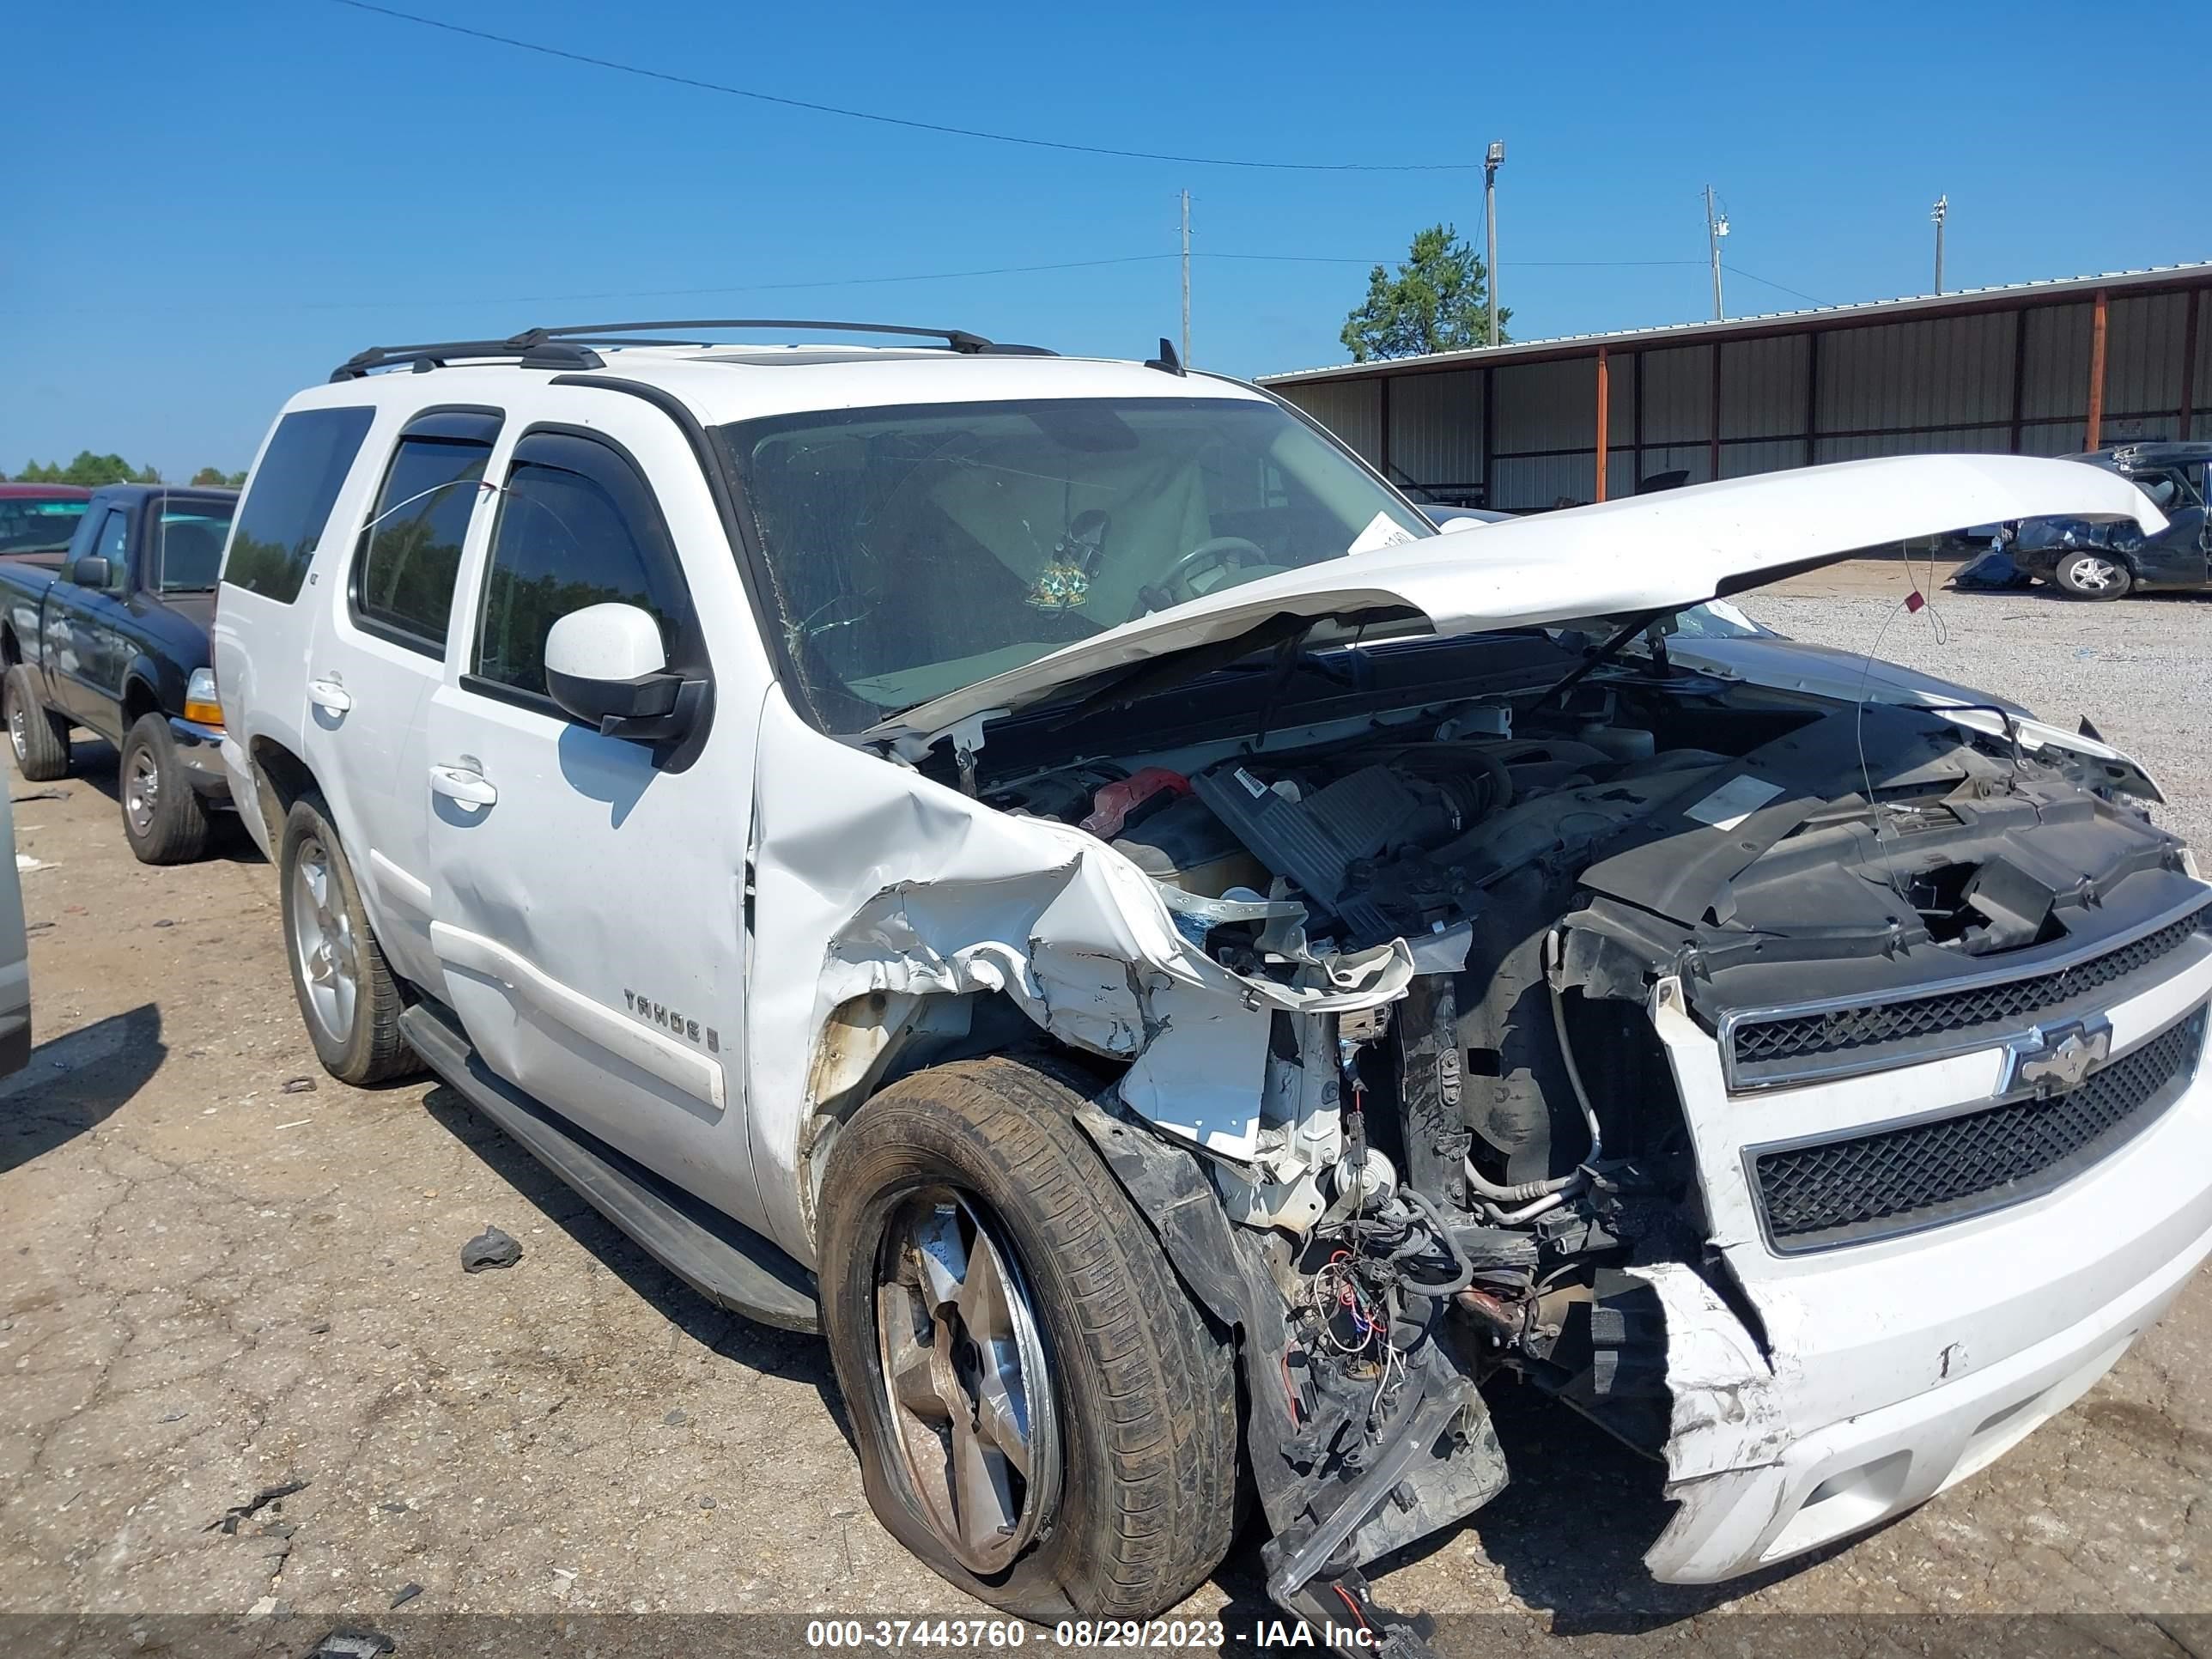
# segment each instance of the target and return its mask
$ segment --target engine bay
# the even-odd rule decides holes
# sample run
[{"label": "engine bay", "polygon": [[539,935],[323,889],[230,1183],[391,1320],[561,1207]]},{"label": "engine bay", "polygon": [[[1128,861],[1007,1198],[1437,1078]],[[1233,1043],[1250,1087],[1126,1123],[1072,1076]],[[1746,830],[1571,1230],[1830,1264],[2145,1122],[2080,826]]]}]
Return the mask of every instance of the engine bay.
[{"label": "engine bay", "polygon": [[1044,769],[982,792],[994,806],[1079,825],[1195,903],[1172,907],[1191,942],[1240,974],[1284,970],[1255,905],[1301,913],[1304,938],[1351,952],[1401,938],[1413,946],[1417,975],[1402,1000],[1338,1023],[1322,1043],[1280,1014],[1254,1172],[1212,1166],[1231,1217],[1260,1231],[1291,1321],[1281,1369],[1306,1429],[1336,1400],[1344,1447],[1379,1443],[1395,1392],[1427,1362],[1448,1310],[1482,1371],[1506,1366],[1569,1400],[1633,1444],[1655,1452],[1665,1433],[1662,1340],[1650,1291],[1626,1269],[1651,1257],[1696,1263],[1704,1227],[1677,1086],[1645,1010],[1653,985],[1673,975],[1713,1030],[1731,1009],[1843,988],[1856,994],[1971,969],[1998,955],[2060,949],[2075,930],[2155,908],[2185,880],[2178,845],[2091,763],[2039,754],[1920,708],[1847,704],[1668,672],[1662,662],[1599,672],[1570,690],[1458,700],[1276,737]]}]

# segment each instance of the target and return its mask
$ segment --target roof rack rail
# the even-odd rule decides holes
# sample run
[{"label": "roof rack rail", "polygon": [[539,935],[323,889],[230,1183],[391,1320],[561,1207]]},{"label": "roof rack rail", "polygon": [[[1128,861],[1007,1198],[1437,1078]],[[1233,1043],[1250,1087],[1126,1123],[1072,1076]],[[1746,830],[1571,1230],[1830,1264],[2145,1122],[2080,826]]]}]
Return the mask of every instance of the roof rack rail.
[{"label": "roof rack rail", "polygon": [[532,328],[502,340],[469,340],[368,348],[338,366],[329,377],[335,382],[362,377],[374,370],[410,362],[418,373],[458,360],[518,357],[522,367],[570,370],[599,368],[605,366],[592,347],[700,345],[712,343],[692,338],[647,337],[644,331],[772,329],[873,334],[942,339],[953,352],[963,355],[1054,356],[1046,348],[996,343],[967,331],[854,322],[773,319],[722,319],[627,322]]}]

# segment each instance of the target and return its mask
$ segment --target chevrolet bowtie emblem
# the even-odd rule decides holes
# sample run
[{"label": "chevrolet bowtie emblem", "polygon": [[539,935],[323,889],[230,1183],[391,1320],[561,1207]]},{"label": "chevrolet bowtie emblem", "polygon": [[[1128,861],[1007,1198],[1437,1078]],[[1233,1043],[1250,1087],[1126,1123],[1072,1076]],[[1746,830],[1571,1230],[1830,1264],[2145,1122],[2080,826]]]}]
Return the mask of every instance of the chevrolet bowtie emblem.
[{"label": "chevrolet bowtie emblem", "polygon": [[2112,1040],[2110,1024],[2100,1015],[2047,1028],[2036,1028],[2011,1043],[2009,1073],[2000,1092],[2033,1089],[2044,1097],[2072,1089],[2110,1057]]}]

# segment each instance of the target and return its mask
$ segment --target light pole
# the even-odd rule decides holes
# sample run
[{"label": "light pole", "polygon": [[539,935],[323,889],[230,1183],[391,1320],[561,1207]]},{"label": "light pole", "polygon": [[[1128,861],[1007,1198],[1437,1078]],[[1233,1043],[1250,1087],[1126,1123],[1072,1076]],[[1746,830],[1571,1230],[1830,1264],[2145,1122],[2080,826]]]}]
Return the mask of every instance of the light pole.
[{"label": "light pole", "polygon": [[1486,235],[1487,345],[1499,344],[1495,183],[1497,172],[1505,159],[1505,146],[1504,141],[1492,141],[1488,146],[1485,166],[1485,210]]},{"label": "light pole", "polygon": [[1182,340],[1183,363],[1187,366],[1190,361],[1191,254],[1190,228],[1190,193],[1186,188],[1181,193]]},{"label": "light pole", "polygon": [[1933,205],[1931,217],[1936,227],[1934,291],[1938,296],[1943,292],[1944,276],[1944,249],[1945,227],[1948,216],[1948,194],[1940,197]]},{"label": "light pole", "polygon": [[1724,212],[1716,214],[1713,187],[1707,185],[1705,192],[1711,257],[1714,313],[1716,322],[1724,318],[1720,243],[1730,229]]}]

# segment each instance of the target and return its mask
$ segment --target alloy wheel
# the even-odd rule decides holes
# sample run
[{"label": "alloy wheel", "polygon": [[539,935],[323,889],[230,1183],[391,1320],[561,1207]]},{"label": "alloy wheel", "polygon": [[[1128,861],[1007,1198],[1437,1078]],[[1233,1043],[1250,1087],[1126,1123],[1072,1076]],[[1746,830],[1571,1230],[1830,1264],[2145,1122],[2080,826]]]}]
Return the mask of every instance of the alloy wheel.
[{"label": "alloy wheel", "polygon": [[892,1212],[878,1248],[877,1312],[880,1371],[901,1462],[929,1525],[960,1565],[981,1575],[1004,1571],[1050,1519],[1060,1493],[1060,1434],[1049,1363],[1024,1280],[980,1203],[949,1188],[933,1187],[908,1197]]},{"label": "alloy wheel", "polygon": [[310,1013],[322,1034],[341,1046],[350,1041],[357,993],[355,946],[349,913],[338,890],[330,854],[318,837],[303,837],[298,844],[292,878],[291,939],[295,964]]},{"label": "alloy wheel", "polygon": [[2071,566],[2071,573],[2075,585],[2087,591],[2100,592],[2107,591],[2116,585],[2118,574],[2116,567],[2106,560],[2093,556],[2083,556],[2075,560]]}]

